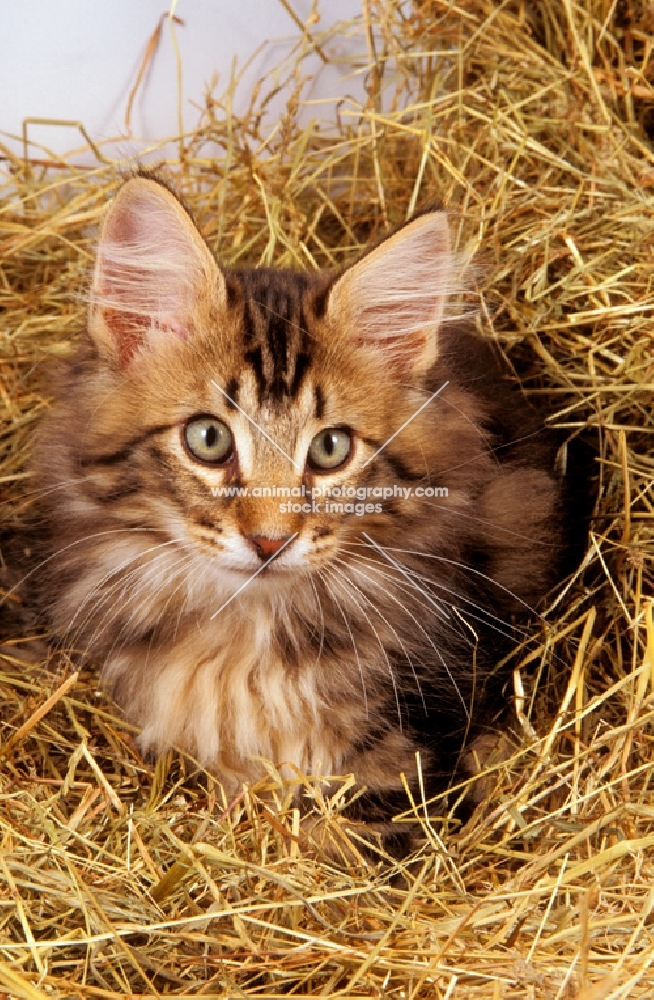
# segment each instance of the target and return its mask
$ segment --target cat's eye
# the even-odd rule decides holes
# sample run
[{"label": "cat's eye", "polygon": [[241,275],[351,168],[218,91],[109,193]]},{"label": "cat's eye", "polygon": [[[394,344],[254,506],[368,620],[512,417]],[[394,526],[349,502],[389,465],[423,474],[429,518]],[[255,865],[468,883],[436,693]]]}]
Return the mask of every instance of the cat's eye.
[{"label": "cat's eye", "polygon": [[352,448],[352,432],[345,428],[326,428],[318,433],[311,441],[308,451],[308,466],[317,471],[330,471],[338,468],[344,464],[350,455]]},{"label": "cat's eye", "polygon": [[187,449],[195,459],[210,464],[223,464],[232,456],[234,444],[232,432],[224,422],[213,416],[198,416],[191,419],[184,428],[184,439]]}]

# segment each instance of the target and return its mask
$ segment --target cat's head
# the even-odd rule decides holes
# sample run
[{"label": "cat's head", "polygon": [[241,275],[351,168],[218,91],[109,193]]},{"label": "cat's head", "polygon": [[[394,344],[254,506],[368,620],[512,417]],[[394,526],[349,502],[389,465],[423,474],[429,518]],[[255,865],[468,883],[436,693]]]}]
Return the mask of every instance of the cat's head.
[{"label": "cat's head", "polygon": [[101,234],[91,296],[89,330],[99,364],[82,393],[87,393],[88,426],[80,429],[79,452],[86,470],[116,503],[124,521],[150,523],[207,556],[222,573],[246,579],[278,552],[265,571],[280,582],[288,571],[320,569],[365,532],[385,543],[401,523],[424,517],[424,505],[378,493],[402,483],[434,485],[433,475],[449,446],[448,415],[441,419],[442,435],[435,432],[434,402],[420,410],[435,390],[432,377],[453,266],[445,214],[433,211],[410,222],[340,274],[262,269],[239,271],[220,268],[182,204],[163,186],[149,179],[136,178],[125,183],[109,211]]}]

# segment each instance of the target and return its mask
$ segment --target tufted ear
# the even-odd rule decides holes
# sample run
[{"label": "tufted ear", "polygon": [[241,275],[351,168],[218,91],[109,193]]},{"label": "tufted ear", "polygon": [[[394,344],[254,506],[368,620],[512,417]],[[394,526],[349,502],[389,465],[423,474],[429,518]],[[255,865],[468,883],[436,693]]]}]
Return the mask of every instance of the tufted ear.
[{"label": "tufted ear", "polygon": [[192,221],[178,200],[161,184],[145,178],[133,178],[122,187],[110,208],[101,231],[92,289],[89,331],[101,351],[125,367],[142,347],[154,348],[163,339],[175,336],[186,339],[192,335],[194,313],[201,301],[210,296],[225,299],[225,284],[220,270]]},{"label": "tufted ear", "polygon": [[396,371],[420,373],[428,369],[436,359],[438,351],[438,334],[453,273],[453,256],[450,250],[447,218],[445,214],[434,212],[421,216],[405,225],[343,273],[332,286],[327,304],[327,313],[349,335],[357,346],[377,352],[388,359],[390,367]]}]

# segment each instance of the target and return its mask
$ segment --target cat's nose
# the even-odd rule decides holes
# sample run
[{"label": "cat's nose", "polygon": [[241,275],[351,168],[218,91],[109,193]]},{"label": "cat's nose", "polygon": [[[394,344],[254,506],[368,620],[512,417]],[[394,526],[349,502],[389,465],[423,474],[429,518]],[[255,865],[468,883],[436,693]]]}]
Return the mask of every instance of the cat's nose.
[{"label": "cat's nose", "polygon": [[271,538],[259,535],[247,535],[247,539],[255,549],[260,559],[264,561],[270,558],[282,548],[289,540],[293,536],[287,536],[279,538]]}]

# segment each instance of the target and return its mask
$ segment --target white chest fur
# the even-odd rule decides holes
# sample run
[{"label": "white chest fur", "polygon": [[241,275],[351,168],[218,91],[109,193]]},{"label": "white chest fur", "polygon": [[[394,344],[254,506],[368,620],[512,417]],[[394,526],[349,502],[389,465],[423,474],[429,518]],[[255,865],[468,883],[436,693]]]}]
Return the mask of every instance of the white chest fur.
[{"label": "white chest fur", "polygon": [[[146,749],[161,750],[173,744],[187,748],[203,764],[215,771],[229,788],[254,780],[264,772],[258,757],[270,760],[276,765],[293,764],[304,774],[334,774],[339,772],[343,754],[329,735],[327,709],[318,692],[317,671],[322,666],[314,661],[289,668],[272,649],[270,622],[262,617],[227,630],[224,623],[193,632],[172,646],[151,651],[146,666],[132,662],[136,653],[122,653],[110,660],[104,672],[109,685],[120,685],[128,672],[138,669],[144,680],[135,692],[137,705],[128,708],[142,726],[141,744]],[[293,773],[284,767],[287,776]]]}]

